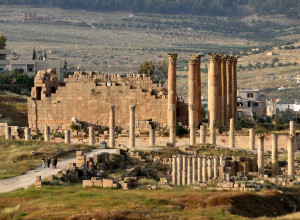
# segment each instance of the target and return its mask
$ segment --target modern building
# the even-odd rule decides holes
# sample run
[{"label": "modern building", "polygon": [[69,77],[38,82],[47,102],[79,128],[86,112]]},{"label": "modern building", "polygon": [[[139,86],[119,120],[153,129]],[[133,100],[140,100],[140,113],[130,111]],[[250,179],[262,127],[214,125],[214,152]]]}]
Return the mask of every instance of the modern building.
[{"label": "modern building", "polygon": [[11,51],[6,49],[0,49],[0,72],[8,71],[7,70],[7,65],[11,64],[10,63],[10,60],[7,60],[7,56],[11,53]]},{"label": "modern building", "polygon": [[237,99],[237,114],[238,118],[245,118],[249,120],[252,120],[254,115],[258,117],[262,117],[266,115],[266,103],[263,95],[259,94],[259,90],[255,88],[246,88],[244,89],[238,90]]},{"label": "modern building", "polygon": [[7,70],[10,71],[12,71],[17,68],[18,69],[22,69],[24,72],[25,73],[30,76],[35,76],[38,70],[39,71],[40,70],[55,69],[56,71],[57,76],[59,80],[62,80],[61,67],[61,60],[59,59],[49,58],[45,58],[42,60],[9,60],[9,65],[7,66]]}]

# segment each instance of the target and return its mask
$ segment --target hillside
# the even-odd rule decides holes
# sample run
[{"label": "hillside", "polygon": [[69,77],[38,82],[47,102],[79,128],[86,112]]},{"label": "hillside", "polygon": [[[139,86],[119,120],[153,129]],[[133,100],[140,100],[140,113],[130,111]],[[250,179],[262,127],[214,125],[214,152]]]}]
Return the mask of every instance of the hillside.
[{"label": "hillside", "polygon": [[200,1],[188,0],[124,0],[63,0],[58,1],[54,0],[0,0],[0,4],[7,5],[30,5],[47,7],[52,6],[68,9],[80,9],[96,11],[104,11],[108,12],[115,11],[122,11],[154,13],[169,14],[189,14],[200,15],[229,16],[236,15],[243,16],[242,11],[238,9],[238,6],[244,5],[248,5],[252,7],[256,13],[263,15],[270,14],[285,14],[292,17],[298,17],[299,2],[296,0],[269,0],[265,1],[257,0],[204,0]]}]

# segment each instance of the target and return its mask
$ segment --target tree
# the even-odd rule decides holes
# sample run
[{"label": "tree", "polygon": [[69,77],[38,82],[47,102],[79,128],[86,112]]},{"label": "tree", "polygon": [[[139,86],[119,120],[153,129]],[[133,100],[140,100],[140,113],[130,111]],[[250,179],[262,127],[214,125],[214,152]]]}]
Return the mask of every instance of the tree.
[{"label": "tree", "polygon": [[35,48],[35,46],[32,54],[32,60],[36,60],[37,54]]},{"label": "tree", "polygon": [[155,67],[153,63],[151,62],[153,61],[144,61],[140,66],[140,68],[138,72],[140,74],[147,74],[149,76],[153,75],[153,73],[155,69]]},{"label": "tree", "polygon": [[4,35],[0,35],[0,49],[5,49],[6,45],[6,40],[7,40],[5,36]]},{"label": "tree", "polygon": [[64,67],[62,68],[67,69],[67,64],[68,64],[66,60],[65,59],[64,66]]}]

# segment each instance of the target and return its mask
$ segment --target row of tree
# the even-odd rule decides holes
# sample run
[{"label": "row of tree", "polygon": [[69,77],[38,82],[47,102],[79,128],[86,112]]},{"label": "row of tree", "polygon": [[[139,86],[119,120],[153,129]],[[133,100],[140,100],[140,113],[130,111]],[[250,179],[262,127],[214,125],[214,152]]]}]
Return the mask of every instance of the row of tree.
[{"label": "row of tree", "polygon": [[139,12],[152,13],[175,14],[185,14],[208,15],[216,15],[220,16],[236,14],[238,11],[236,10],[238,5],[250,4],[258,12],[262,14],[267,14],[275,12],[278,13],[285,13],[291,16],[290,12],[293,11],[292,15],[294,16],[296,11],[299,6],[299,0],[263,0],[265,1],[257,0],[0,0],[0,4],[13,5],[27,5],[48,6],[52,6],[70,9],[79,9],[99,11],[124,11]]}]

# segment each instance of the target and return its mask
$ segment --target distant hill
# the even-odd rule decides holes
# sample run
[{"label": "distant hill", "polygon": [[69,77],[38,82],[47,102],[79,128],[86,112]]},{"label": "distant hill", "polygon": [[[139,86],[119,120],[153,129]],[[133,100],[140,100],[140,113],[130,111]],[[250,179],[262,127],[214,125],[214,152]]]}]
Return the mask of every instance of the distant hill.
[{"label": "distant hill", "polygon": [[219,0],[0,0],[0,5],[33,5],[46,7],[51,6],[59,7],[67,9],[78,9],[100,11],[125,11],[149,13],[176,14],[190,14],[199,15],[224,16],[237,15],[242,16],[240,11],[237,10],[237,6],[242,5],[250,5],[256,13],[264,15],[269,14],[285,14],[291,17],[299,17],[300,0]]}]

